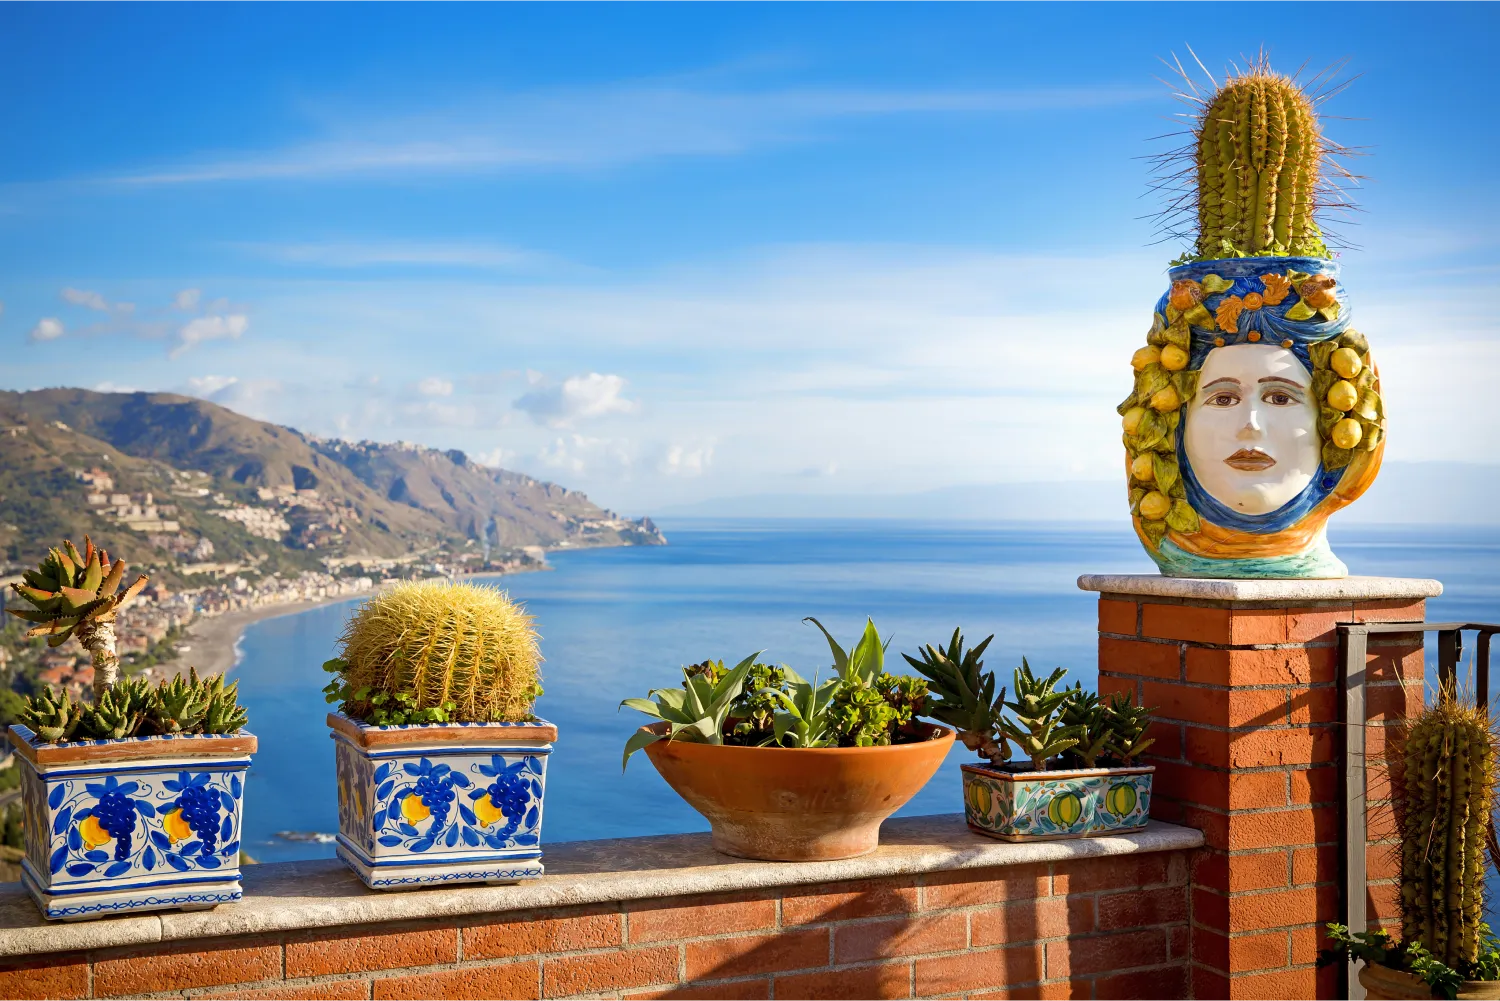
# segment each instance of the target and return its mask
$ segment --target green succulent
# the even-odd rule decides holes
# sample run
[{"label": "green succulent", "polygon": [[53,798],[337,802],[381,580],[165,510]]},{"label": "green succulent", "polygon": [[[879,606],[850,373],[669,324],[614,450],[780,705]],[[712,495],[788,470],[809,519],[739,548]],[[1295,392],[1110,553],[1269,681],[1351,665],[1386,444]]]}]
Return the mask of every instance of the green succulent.
[{"label": "green succulent", "polygon": [[1109,760],[1127,767],[1153,743],[1154,739],[1145,736],[1155,709],[1135,705],[1129,695],[1116,692],[1104,708],[1110,735],[1105,755]]},{"label": "green succulent", "polygon": [[624,770],[631,754],[661,739],[681,740],[712,744],[723,744],[723,727],[733,703],[741,694],[751,668],[759,655],[758,651],[746,658],[716,682],[710,681],[707,672],[694,673],[692,668],[684,670],[684,682],[680,688],[651,690],[647,699],[634,698],[623,700],[619,707],[630,707],[669,723],[668,732],[664,734],[641,730],[631,735],[625,746],[622,762]]},{"label": "green succulent", "polygon": [[1024,657],[1023,662],[1013,675],[1015,699],[1004,703],[1016,719],[1001,716],[1000,725],[1005,736],[1015,743],[1030,760],[1035,771],[1044,771],[1048,760],[1078,745],[1087,732],[1083,726],[1062,724],[1059,711],[1070,696],[1070,689],[1057,690],[1057,684],[1067,672],[1059,666],[1046,680],[1035,677]]},{"label": "green succulent", "polygon": [[72,740],[81,723],[86,706],[72,700],[66,690],[61,690],[55,699],[47,692],[39,692],[31,696],[18,716],[19,722],[34,731],[43,742],[56,743]]},{"label": "green succulent", "polygon": [[839,746],[850,747],[884,746],[892,743],[892,731],[898,720],[899,713],[877,688],[860,686],[841,679],[835,688],[829,707],[833,730]]},{"label": "green succulent", "polygon": [[1061,723],[1065,726],[1081,728],[1082,734],[1077,745],[1064,753],[1085,768],[1095,768],[1100,757],[1108,754],[1115,734],[1114,722],[1107,705],[1102,703],[1096,693],[1084,691],[1080,683],[1070,690],[1061,710]]},{"label": "green succulent", "polygon": [[802,621],[813,623],[823,633],[833,656],[835,672],[841,680],[862,687],[870,687],[884,672],[884,652],[890,641],[882,642],[872,620],[867,619],[866,627],[860,638],[848,653],[839,645],[820,621],[812,617],[807,617]]},{"label": "green succulent", "polygon": [[928,679],[930,691],[936,697],[927,701],[925,714],[956,729],[958,737],[968,749],[996,764],[1008,760],[1010,753],[1008,742],[999,732],[999,720],[1006,694],[1004,687],[996,698],[994,673],[983,671],[982,655],[993,638],[993,634],[971,649],[965,651],[961,631],[955,629],[946,649],[928,645],[920,649],[921,660],[903,654],[905,660]]},{"label": "green succulent", "polygon": [[104,693],[93,706],[85,711],[78,733],[84,739],[117,739],[136,736],[153,701],[154,693],[145,679],[127,679],[119,682]]},{"label": "green succulent", "polygon": [[208,696],[207,706],[202,723],[202,732],[209,734],[223,734],[236,732],[246,725],[248,719],[246,710],[237,703],[238,682],[225,686],[223,676],[217,674],[203,684],[203,690]]},{"label": "green succulent", "polygon": [[819,683],[816,676],[810,683],[791,668],[783,668],[785,691],[780,687],[763,689],[761,694],[781,707],[773,718],[771,739],[766,742],[788,747],[805,748],[822,747],[837,743],[837,734],[833,728],[833,716],[830,710],[834,693],[841,683],[837,677]]},{"label": "green succulent", "polygon": [[179,675],[160,685],[148,714],[149,725],[156,733],[165,734],[192,733],[199,728],[207,711],[211,697],[204,684],[198,677],[195,668],[190,668],[190,676],[187,680]]},{"label": "green succulent", "polygon": [[904,675],[884,675],[877,681],[876,685],[882,696],[895,712],[891,735],[893,743],[916,742],[928,738],[931,729],[919,722],[919,717],[925,715],[929,692],[927,679]]},{"label": "green succulent", "polygon": [[[791,678],[798,676],[784,665],[778,667],[760,663],[752,666],[741,694],[730,709],[729,721],[733,724],[731,733],[726,734],[726,739],[732,737],[734,743],[758,746],[775,741],[775,718],[782,705],[773,693],[790,693]],[[721,670],[723,662],[716,662]]]}]

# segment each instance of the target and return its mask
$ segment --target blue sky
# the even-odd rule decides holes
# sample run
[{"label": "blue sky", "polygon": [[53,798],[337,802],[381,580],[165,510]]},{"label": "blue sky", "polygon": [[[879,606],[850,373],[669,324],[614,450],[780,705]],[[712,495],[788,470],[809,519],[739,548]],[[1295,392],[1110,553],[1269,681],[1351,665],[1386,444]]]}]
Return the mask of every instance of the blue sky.
[{"label": "blue sky", "polygon": [[1372,152],[1344,277],[1381,364],[1393,420],[1389,458],[1490,462],[1500,449],[1500,423],[1486,403],[1499,374],[1492,42],[1498,17],[1492,5],[1341,5],[1316,18],[1302,5],[1223,6],[737,5],[10,5],[0,8],[0,330],[6,387],[74,385],[185,391],[317,434],[422,441],[562,482],[627,511],[753,493],[899,493],[970,483],[1113,479],[1120,460],[1114,411],[1175,245],[1153,246],[1145,161],[1177,110],[1156,59],[1193,48],[1212,72],[1266,44],[1277,68],[1321,67],[1345,56],[1358,80],[1326,106],[1331,136]]}]

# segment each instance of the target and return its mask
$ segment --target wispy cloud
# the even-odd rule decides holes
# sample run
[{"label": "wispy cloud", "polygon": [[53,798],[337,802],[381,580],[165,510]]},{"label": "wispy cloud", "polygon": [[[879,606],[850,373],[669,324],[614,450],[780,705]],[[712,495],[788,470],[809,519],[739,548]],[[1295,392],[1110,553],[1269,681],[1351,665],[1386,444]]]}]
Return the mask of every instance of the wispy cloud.
[{"label": "wispy cloud", "polygon": [[344,242],[269,244],[244,243],[235,245],[240,249],[259,257],[285,265],[339,269],[354,269],[376,267],[454,267],[484,270],[504,270],[527,269],[550,263],[553,259],[545,254],[500,244],[486,243],[360,242]]},{"label": "wispy cloud", "polygon": [[1102,87],[948,90],[813,89],[735,92],[670,87],[618,85],[600,88],[545,91],[498,96],[435,112],[346,121],[316,140],[277,149],[228,152],[174,164],[119,173],[106,180],[127,185],[167,185],[222,182],[324,179],[358,175],[385,176],[607,166],[671,156],[725,156],[772,144],[813,140],[839,120],[898,115],[987,115],[1095,109],[1160,97],[1154,88]]},{"label": "wispy cloud", "polygon": [[529,414],[537,423],[556,428],[568,427],[578,422],[615,414],[628,414],[636,411],[637,403],[624,397],[625,380],[619,375],[592,373],[585,376],[570,377],[558,385],[536,389],[515,400],[515,407]]}]

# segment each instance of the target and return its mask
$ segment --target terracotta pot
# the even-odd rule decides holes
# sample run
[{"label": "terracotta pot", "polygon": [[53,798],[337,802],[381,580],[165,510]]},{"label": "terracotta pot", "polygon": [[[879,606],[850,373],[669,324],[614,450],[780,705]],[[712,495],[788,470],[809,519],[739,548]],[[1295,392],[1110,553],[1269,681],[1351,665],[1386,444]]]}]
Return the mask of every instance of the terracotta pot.
[{"label": "terracotta pot", "polygon": [[[1438,997],[1425,982],[1413,974],[1376,964],[1367,964],[1359,970],[1359,981],[1366,991],[1366,997],[1372,1001],[1400,1001],[1408,999],[1433,999]],[[1455,996],[1459,999],[1500,999],[1500,981],[1464,981]]]},{"label": "terracotta pot", "polygon": [[[711,823],[714,847],[725,854],[752,859],[788,861],[820,861],[855,857],[873,852],[878,845],[880,823],[903,805],[934,775],[953,743],[953,730],[933,725],[932,739],[918,743],[865,748],[766,748],[718,745],[662,740],[645,747],[647,755],[668,784]],[[643,729],[662,732],[667,724],[657,723]]]}]

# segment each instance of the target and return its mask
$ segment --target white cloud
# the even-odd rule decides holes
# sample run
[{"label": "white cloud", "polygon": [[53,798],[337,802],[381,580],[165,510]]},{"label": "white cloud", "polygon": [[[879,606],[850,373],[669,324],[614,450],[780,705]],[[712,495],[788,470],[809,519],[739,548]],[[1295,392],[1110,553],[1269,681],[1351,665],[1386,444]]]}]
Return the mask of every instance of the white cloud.
[{"label": "white cloud", "polygon": [[592,419],[612,414],[628,414],[636,411],[638,404],[621,396],[626,381],[618,375],[591,373],[586,376],[572,376],[559,385],[536,389],[515,400],[515,407],[529,414],[538,423],[553,427],[567,427],[578,421]]},{"label": "white cloud", "polygon": [[712,446],[704,446],[696,448],[688,448],[675,444],[670,446],[658,465],[658,471],[669,476],[697,477],[703,475],[711,463],[714,450]]},{"label": "white cloud", "polygon": [[95,291],[64,287],[60,293],[61,298],[69,304],[101,312],[115,312],[125,314],[134,313],[135,305],[129,302],[110,303],[103,295]]},{"label": "white cloud", "polygon": [[33,342],[41,342],[53,340],[63,336],[65,329],[61,321],[56,318],[42,318],[28,335],[28,339]]},{"label": "white cloud", "polygon": [[574,433],[565,437],[558,437],[547,443],[537,452],[536,459],[546,466],[566,470],[576,474],[592,473],[618,476],[628,474],[634,463],[634,444],[628,440],[591,437]]},{"label": "white cloud", "polygon": [[224,390],[239,383],[239,379],[233,376],[211,375],[197,377],[191,377],[186,381],[190,394],[207,399],[213,399]]},{"label": "white cloud", "polygon": [[130,393],[139,392],[138,388],[132,385],[114,383],[116,382],[106,380],[98,383],[93,387],[95,391],[103,393]]},{"label": "white cloud", "polygon": [[170,351],[170,357],[177,357],[198,344],[211,340],[226,339],[237,339],[248,329],[249,321],[245,314],[230,314],[228,315],[209,315],[192,319],[178,331],[178,344]]},{"label": "white cloud", "polygon": [[417,385],[417,390],[421,395],[431,397],[448,397],[452,395],[454,388],[452,381],[435,376],[431,376],[421,380]]},{"label": "white cloud", "polygon": [[497,447],[491,450],[472,454],[471,459],[480,465],[493,468],[505,468],[508,461],[516,457],[516,452]]},{"label": "white cloud", "polygon": [[174,297],[173,304],[174,308],[183,311],[191,311],[197,308],[201,298],[201,290],[194,288],[179,290]]}]

